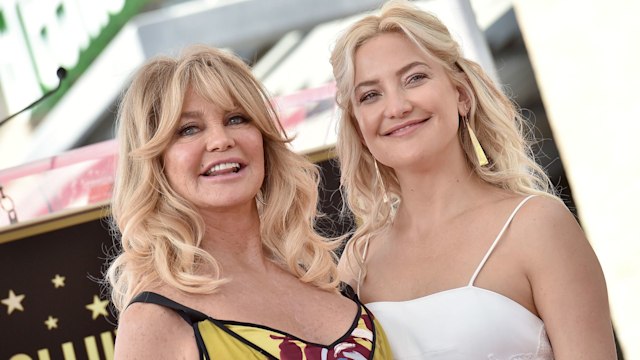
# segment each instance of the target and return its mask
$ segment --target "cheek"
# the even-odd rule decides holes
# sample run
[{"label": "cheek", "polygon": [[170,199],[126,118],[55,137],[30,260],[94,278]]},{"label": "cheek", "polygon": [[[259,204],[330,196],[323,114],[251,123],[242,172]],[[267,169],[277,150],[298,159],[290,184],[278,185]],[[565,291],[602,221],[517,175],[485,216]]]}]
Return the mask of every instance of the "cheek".
[{"label": "cheek", "polygon": [[255,151],[259,150],[262,152],[264,149],[264,144],[263,146],[264,141],[262,135],[262,134],[258,128],[254,127],[253,126],[249,132],[244,134],[240,134],[240,137],[243,138],[249,139],[250,144],[251,144]]},{"label": "cheek", "polygon": [[264,176],[265,155],[264,142],[261,131],[256,128],[254,128],[248,136],[240,138],[247,141],[247,147],[250,151],[251,161],[259,161],[262,165],[262,175]]},{"label": "cheek", "polygon": [[357,108],[359,109],[353,111],[353,117],[352,122],[354,129],[358,136],[362,139],[365,134],[367,133],[370,126],[367,124],[371,123],[367,111],[363,111],[362,108]]},{"label": "cheek", "polygon": [[173,155],[168,153],[163,156],[163,171],[168,182],[171,187],[175,189],[176,187],[176,179],[177,181],[176,175],[180,172],[176,168],[176,163],[175,159],[170,155]]},{"label": "cheek", "polygon": [[180,146],[174,145],[168,149],[163,156],[164,172],[171,185],[173,186],[188,172],[192,172],[197,170],[197,167],[194,171],[194,167],[200,166],[199,159],[195,156],[193,156],[193,152],[189,150],[187,146]]},{"label": "cheek", "polygon": [[372,124],[372,122],[367,120],[366,118],[356,117],[356,121],[353,122],[354,126],[353,125],[354,136],[358,138],[363,145],[368,148],[368,143],[375,137],[376,131],[375,124]]}]

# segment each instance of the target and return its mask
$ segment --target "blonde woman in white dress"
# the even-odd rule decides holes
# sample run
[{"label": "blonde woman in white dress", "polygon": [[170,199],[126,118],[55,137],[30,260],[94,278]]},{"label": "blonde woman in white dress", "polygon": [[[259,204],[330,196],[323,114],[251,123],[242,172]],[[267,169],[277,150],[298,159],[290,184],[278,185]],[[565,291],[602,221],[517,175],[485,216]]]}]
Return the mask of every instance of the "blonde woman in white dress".
[{"label": "blonde woman in white dress", "polygon": [[350,283],[384,326],[396,359],[615,359],[616,355],[605,281],[598,260],[574,217],[555,195],[547,176],[535,161],[522,132],[526,122],[512,102],[477,64],[464,57],[445,26],[435,17],[402,1],[387,3],[378,15],[368,16],[354,24],[337,41],[331,59],[338,89],[337,100],[343,112],[337,148],[348,205],[361,222],[345,249],[340,268],[344,279]]}]

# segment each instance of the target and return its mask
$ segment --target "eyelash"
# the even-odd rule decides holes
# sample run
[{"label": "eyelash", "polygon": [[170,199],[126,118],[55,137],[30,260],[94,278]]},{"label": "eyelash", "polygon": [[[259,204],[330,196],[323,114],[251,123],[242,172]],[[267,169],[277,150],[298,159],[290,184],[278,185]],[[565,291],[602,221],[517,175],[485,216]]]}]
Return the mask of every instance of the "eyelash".
[{"label": "eyelash", "polygon": [[407,78],[406,83],[411,83],[413,82],[422,80],[426,78],[429,78],[428,75],[427,75],[423,73],[415,73],[417,74],[413,74]]},{"label": "eyelash", "polygon": [[192,124],[188,124],[184,126],[179,128],[178,133],[179,136],[189,136],[193,135],[198,131],[187,133],[187,131],[193,129],[198,130],[197,126],[196,126]]},{"label": "eyelash", "polygon": [[[184,137],[195,135],[196,133],[200,131],[199,127],[195,124],[186,124],[178,129],[178,135]],[[251,121],[246,117],[242,115],[233,115],[228,117],[224,124],[227,126],[231,126],[240,125]],[[234,119],[239,119],[239,122],[235,122]]]},{"label": "eyelash", "polygon": [[[233,115],[227,118],[226,125],[238,125],[249,122],[249,120],[246,116],[238,114],[239,115]],[[242,120],[238,123],[233,123],[231,122],[235,119],[239,119]]]},{"label": "eyelash", "polygon": [[[427,79],[430,77],[426,74],[422,73],[411,74],[406,80],[405,83],[407,84],[411,84],[417,81],[424,80],[422,79]],[[371,97],[378,94],[374,91],[371,91],[364,94],[359,98],[359,103],[363,103],[373,98]]]},{"label": "eyelash", "polygon": [[364,94],[359,98],[359,102],[362,103],[366,102],[366,101],[371,99],[374,95],[377,95],[377,93],[372,91]]}]

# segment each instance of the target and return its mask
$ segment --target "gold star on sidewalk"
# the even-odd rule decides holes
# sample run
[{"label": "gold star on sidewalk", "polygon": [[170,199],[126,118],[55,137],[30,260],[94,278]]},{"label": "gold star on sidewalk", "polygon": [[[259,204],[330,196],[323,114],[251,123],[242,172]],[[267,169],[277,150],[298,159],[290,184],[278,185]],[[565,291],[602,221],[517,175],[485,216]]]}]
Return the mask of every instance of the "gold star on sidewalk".
[{"label": "gold star on sidewalk", "polygon": [[51,281],[54,285],[55,288],[63,287],[65,286],[65,282],[66,278],[67,277],[61,276],[58,274],[55,275],[55,276]]},{"label": "gold star on sidewalk", "polygon": [[100,300],[100,299],[97,295],[93,295],[93,303],[85,306],[87,309],[92,311],[92,318],[93,320],[97,319],[99,315],[102,315],[106,317],[108,316],[106,309],[107,305],[108,307],[109,301],[107,300]]},{"label": "gold star on sidewalk", "polygon": [[25,296],[24,294],[16,296],[16,295],[13,290],[9,290],[9,297],[2,300],[0,301],[7,306],[7,312],[9,315],[15,310],[24,311],[24,309],[21,303]]},{"label": "gold star on sidewalk", "polygon": [[59,319],[51,316],[50,315],[46,321],[44,321],[44,322],[48,329],[49,330],[51,330],[58,327],[58,323],[57,325]]}]

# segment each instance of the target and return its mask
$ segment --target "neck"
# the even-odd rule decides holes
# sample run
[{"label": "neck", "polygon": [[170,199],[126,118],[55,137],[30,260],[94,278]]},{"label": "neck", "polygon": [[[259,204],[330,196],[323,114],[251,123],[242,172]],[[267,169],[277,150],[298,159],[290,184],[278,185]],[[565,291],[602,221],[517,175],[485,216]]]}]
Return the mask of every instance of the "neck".
[{"label": "neck", "polygon": [[263,271],[269,264],[262,245],[260,230],[260,220],[256,206],[253,203],[243,207],[230,210],[226,209],[220,211],[212,210],[203,210],[202,215],[205,222],[205,235],[201,247],[212,255],[223,266],[225,273],[234,272],[238,270],[254,268]]},{"label": "neck", "polygon": [[481,204],[484,196],[491,187],[480,179],[468,166],[462,156],[458,158],[427,169],[413,170],[396,170],[401,192],[402,201],[394,222],[394,228],[412,232],[416,231],[420,233],[457,216],[470,209]]}]

